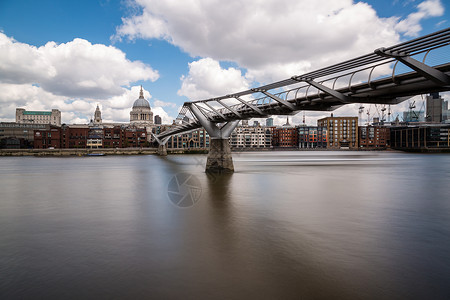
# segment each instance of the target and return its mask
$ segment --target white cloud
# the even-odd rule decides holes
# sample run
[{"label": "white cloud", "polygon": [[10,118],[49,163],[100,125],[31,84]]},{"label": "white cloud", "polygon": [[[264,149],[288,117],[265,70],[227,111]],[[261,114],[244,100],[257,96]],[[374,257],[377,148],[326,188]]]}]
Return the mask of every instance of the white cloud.
[{"label": "white cloud", "polygon": [[442,16],[444,12],[444,8],[440,0],[427,0],[417,5],[417,12],[412,13],[405,19],[400,21],[395,25],[395,29],[400,32],[405,34],[405,35],[414,37],[417,36],[422,29],[420,22],[424,19],[432,17]]},{"label": "white cloud", "polygon": [[169,116],[167,112],[161,107],[160,107],[156,106],[158,107],[153,107],[152,109],[154,116],[158,115],[161,117],[163,125],[164,124],[172,124],[172,123],[174,119],[173,117]]},{"label": "white cloud", "polygon": [[91,44],[88,40],[76,39],[70,42],[59,44],[48,42],[45,46],[38,47],[18,42],[0,32],[0,82],[16,84],[37,84],[44,90],[55,95],[61,95],[74,98],[81,97],[92,97],[103,99],[122,94],[122,86],[128,86],[133,82],[140,80],[147,80],[154,81],[158,79],[158,73],[149,66],[139,61],[129,61],[123,52],[115,47],[98,44]]},{"label": "white cloud", "polygon": [[[297,75],[347,59],[371,52],[376,48],[390,46],[400,41],[400,33],[408,35],[417,35],[421,29],[420,22],[425,19],[442,15],[444,10],[441,0],[426,0],[417,5],[417,11],[402,19],[396,17],[380,18],[372,7],[367,3],[348,0],[268,0],[264,1],[254,0],[243,1],[235,0],[223,1],[215,0],[207,1],[195,0],[182,2],[150,0],[137,0],[128,2],[140,8],[136,14],[123,18],[123,24],[118,27],[114,38],[119,39],[125,37],[130,40],[139,39],[163,39],[179,47],[194,57],[207,57],[217,61],[230,61],[247,70],[246,79],[260,83],[266,83],[287,78],[293,75]],[[185,86],[183,91],[191,87]]]},{"label": "white cloud", "polygon": [[157,107],[166,107],[175,108],[178,106],[174,103],[170,102],[166,102],[156,99],[155,99],[153,103],[154,106]]},{"label": "white cloud", "polygon": [[28,84],[18,84],[4,83],[0,82],[0,119],[3,121],[15,121],[15,112],[16,108],[21,107],[25,108],[28,107],[33,107],[33,110],[51,109],[51,104],[60,101],[64,102],[65,98],[63,97],[54,95],[46,91],[39,87]]},{"label": "white cloud", "polygon": [[158,18],[154,16],[150,13],[145,10],[142,15],[136,16],[133,18],[122,18],[123,25],[120,27],[119,32],[121,33],[112,36],[112,40],[116,41],[118,40],[120,41],[122,36],[128,36],[129,39],[137,37],[142,38],[157,38],[168,39],[170,38],[166,29],[167,25],[163,19]]},{"label": "white cloud", "polygon": [[249,69],[245,75],[246,78],[250,81],[256,81],[261,83],[265,83],[272,82],[285,79],[290,77],[294,75],[297,75],[305,73],[311,69],[311,62],[305,61],[298,61],[300,62],[284,63],[272,63],[265,65],[261,67]]},{"label": "white cloud", "polygon": [[178,95],[187,97],[191,100],[199,100],[229,93],[241,91],[249,88],[249,81],[243,77],[240,70],[232,67],[225,69],[220,66],[219,62],[209,58],[204,58],[189,64],[189,75],[181,77],[182,84],[181,88],[178,92]]},{"label": "white cloud", "polygon": [[[78,123],[87,123],[93,116],[96,106],[101,105],[104,122],[129,122],[129,113],[133,103],[139,96],[140,86],[129,87],[131,83],[140,80],[147,80],[154,81],[158,79],[158,72],[142,62],[128,60],[123,52],[115,47],[98,44],[94,44],[82,39],[75,39],[71,42],[60,44],[49,42],[45,46],[38,47],[18,42],[0,31],[0,121],[15,121],[15,108],[21,107],[31,110],[50,110],[54,108],[59,109],[62,113],[62,122],[67,124]],[[144,91],[144,96],[147,100],[152,98],[149,92]]]},{"label": "white cloud", "polygon": [[[123,18],[123,25],[117,28],[116,38],[125,37],[130,40],[139,39],[162,39],[179,47],[193,56],[201,58],[189,64],[189,73],[181,78],[182,86],[178,93],[192,100],[204,99],[223,95],[246,89],[251,85],[257,83],[262,84],[284,79],[364,54],[372,52],[376,48],[389,46],[400,42],[400,34],[417,35],[421,30],[420,22],[427,18],[443,15],[443,7],[440,0],[427,0],[417,4],[417,10],[403,19],[394,16],[390,18],[380,18],[372,7],[367,3],[348,0],[269,0],[261,2],[257,0],[241,1],[236,0],[224,1],[213,0],[209,1],[192,0],[183,2],[148,0],[136,0],[132,2],[141,8],[142,13]],[[358,115],[358,105],[347,105],[333,112],[337,115]],[[313,112],[307,111],[306,116],[307,123],[315,125],[318,118],[329,116],[331,112]],[[245,75],[235,68],[224,69],[220,65],[220,61],[234,62],[240,67],[246,69]],[[406,102],[391,108],[403,111],[408,106]],[[302,114],[298,114],[291,119],[298,124],[302,122]],[[384,75],[387,69],[377,68],[375,76]],[[274,117],[276,123],[284,124],[285,117]],[[362,79],[354,77],[354,82]]]},{"label": "white cloud", "polygon": [[142,14],[123,18],[123,25],[117,28],[117,37],[156,39],[164,39],[188,52],[193,56],[209,57],[217,61],[231,61],[248,70],[249,78],[262,82],[277,80],[307,71],[372,51],[376,48],[390,45],[399,41],[399,36],[393,27],[392,20],[379,18],[371,6],[363,2],[354,3],[350,0],[270,0],[261,2],[257,0],[241,1],[236,0],[224,1],[187,1],[181,2],[149,0],[137,0],[136,3],[142,7]]},{"label": "white cloud", "polygon": [[[129,89],[123,88],[121,94],[112,97],[108,99],[108,103],[111,108],[118,109],[130,109],[132,106],[135,100],[139,98],[140,88],[140,86],[134,86]],[[148,100],[149,100],[153,97],[152,96],[149,92],[144,89],[143,91],[144,93],[144,98]]]}]

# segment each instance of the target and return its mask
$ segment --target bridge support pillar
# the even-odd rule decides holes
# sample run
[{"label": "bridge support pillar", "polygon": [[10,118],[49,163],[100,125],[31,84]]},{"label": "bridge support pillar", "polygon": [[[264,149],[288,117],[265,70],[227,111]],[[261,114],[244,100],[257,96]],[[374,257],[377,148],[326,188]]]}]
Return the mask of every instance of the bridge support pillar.
[{"label": "bridge support pillar", "polygon": [[167,141],[168,141],[170,137],[166,137],[162,139],[159,139],[152,133],[153,136],[158,143],[158,145],[157,154],[161,156],[167,156]]},{"label": "bridge support pillar", "polygon": [[196,105],[190,104],[189,107],[192,113],[198,120],[208,133],[210,137],[210,146],[205,171],[209,173],[230,173],[234,172],[234,167],[229,142],[229,138],[232,132],[239,122],[239,120],[230,121],[221,126],[220,127],[203,114]]},{"label": "bridge support pillar", "polygon": [[167,156],[167,145],[165,144],[160,144],[158,147],[157,154],[161,156]]},{"label": "bridge support pillar", "polygon": [[231,149],[228,138],[224,139],[217,139],[213,138],[215,139],[210,139],[210,144],[209,153],[207,159],[205,172],[209,173],[230,173],[234,172],[234,167],[232,158]]}]

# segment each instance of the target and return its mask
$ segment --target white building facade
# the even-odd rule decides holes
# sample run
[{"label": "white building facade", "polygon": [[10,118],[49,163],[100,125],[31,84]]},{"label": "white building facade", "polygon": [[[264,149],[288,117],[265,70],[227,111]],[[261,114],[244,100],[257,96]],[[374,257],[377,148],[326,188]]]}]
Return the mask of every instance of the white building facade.
[{"label": "white building facade", "polygon": [[233,148],[272,148],[272,132],[273,128],[264,126],[240,126],[235,128],[231,135],[230,140],[230,146]]},{"label": "white building facade", "polygon": [[49,124],[57,126],[61,126],[61,112],[57,109],[52,109],[52,111],[27,111],[22,108],[16,108],[16,123],[23,124]]}]

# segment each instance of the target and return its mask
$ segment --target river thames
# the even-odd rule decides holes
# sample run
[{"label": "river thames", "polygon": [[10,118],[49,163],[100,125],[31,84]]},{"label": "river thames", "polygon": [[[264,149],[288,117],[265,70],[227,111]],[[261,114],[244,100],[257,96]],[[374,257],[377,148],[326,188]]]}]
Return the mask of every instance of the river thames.
[{"label": "river thames", "polygon": [[0,157],[0,299],[381,299],[450,299],[450,155],[440,154],[429,155],[394,152],[376,152],[286,151],[271,152],[233,153],[236,173],[229,175],[211,176],[204,173],[206,155],[70,157]]}]

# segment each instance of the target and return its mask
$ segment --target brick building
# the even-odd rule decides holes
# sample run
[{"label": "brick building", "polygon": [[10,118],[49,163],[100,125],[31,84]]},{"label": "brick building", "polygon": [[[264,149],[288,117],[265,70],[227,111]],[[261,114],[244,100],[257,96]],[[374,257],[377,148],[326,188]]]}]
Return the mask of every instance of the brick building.
[{"label": "brick building", "polygon": [[115,126],[111,128],[103,128],[103,147],[106,148],[121,148],[123,147],[122,143],[123,139],[123,131],[121,126]]},{"label": "brick building", "polygon": [[36,149],[57,148],[61,148],[62,136],[62,132],[61,127],[51,126],[50,129],[46,130],[35,130],[34,133],[34,148]]},{"label": "brick building", "polygon": [[290,125],[288,120],[286,124],[281,127],[277,127],[273,129],[273,133],[272,142],[273,147],[290,148],[297,148],[298,146],[298,129]]},{"label": "brick building", "polygon": [[333,117],[333,116],[317,120],[317,126],[326,128],[327,134],[327,148],[332,149],[358,149],[358,117]]},{"label": "brick building", "polygon": [[115,126],[111,128],[104,128],[94,127],[90,128],[86,125],[80,125],[68,126],[64,125],[61,127],[52,126],[49,130],[34,130],[34,148],[38,149],[55,148],[109,148],[148,147],[147,134],[146,128],[127,127]]},{"label": "brick building", "polygon": [[79,127],[74,128],[64,125],[61,127],[53,126],[49,129],[45,130],[34,130],[34,148],[38,149],[55,148],[86,148],[86,144],[89,128],[86,126],[81,128]]},{"label": "brick building", "polygon": [[62,143],[62,148],[86,148],[87,146],[87,141],[89,133],[89,127],[86,125],[80,125],[76,126],[61,126],[63,142]]},{"label": "brick building", "polygon": [[359,129],[359,148],[385,148],[389,147],[390,141],[390,128],[385,126],[360,126]]},{"label": "brick building", "polygon": [[139,128],[134,126],[130,126],[123,129],[123,138],[122,147],[126,148],[131,147],[137,148],[140,147],[147,147],[149,146],[149,142],[147,140],[147,132],[146,128]]}]

